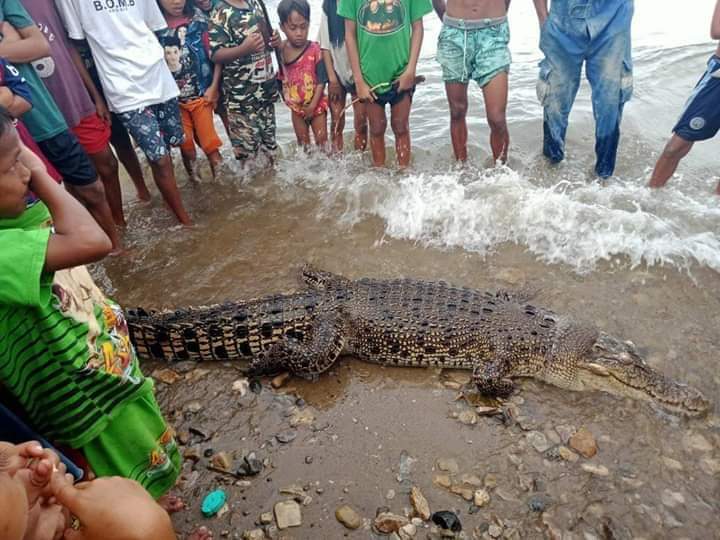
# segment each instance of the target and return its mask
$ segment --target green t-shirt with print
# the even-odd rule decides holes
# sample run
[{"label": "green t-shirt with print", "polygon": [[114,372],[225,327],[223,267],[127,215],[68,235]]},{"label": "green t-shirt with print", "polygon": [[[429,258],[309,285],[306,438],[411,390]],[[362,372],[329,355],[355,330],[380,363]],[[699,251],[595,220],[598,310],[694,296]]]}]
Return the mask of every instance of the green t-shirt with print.
[{"label": "green t-shirt with print", "polygon": [[375,93],[381,94],[390,90],[390,86],[404,71],[409,61],[412,30],[412,23],[421,18],[432,10],[430,0],[342,0],[338,6],[338,14],[344,18],[354,20],[356,24],[356,32],[361,72],[366,83],[371,87],[384,83],[389,83],[375,89]]},{"label": "green t-shirt with print", "polygon": [[51,218],[46,206],[38,201],[16,219],[0,219],[0,358],[0,382],[20,403],[36,429],[50,439],[77,448],[84,446],[100,434],[125,403],[152,390],[152,381],[141,374],[134,350],[130,342],[126,321],[119,306],[104,296],[94,283],[86,268],[82,266],[51,273],[43,271],[50,234]]},{"label": "green t-shirt with print", "polygon": [[[67,125],[61,113],[41,79],[30,63],[12,63],[26,80],[31,90],[32,109],[23,115],[22,119],[35,141],[40,142],[47,140],[67,130]],[[19,0],[0,0],[0,23],[6,22],[18,29],[36,25]]]}]

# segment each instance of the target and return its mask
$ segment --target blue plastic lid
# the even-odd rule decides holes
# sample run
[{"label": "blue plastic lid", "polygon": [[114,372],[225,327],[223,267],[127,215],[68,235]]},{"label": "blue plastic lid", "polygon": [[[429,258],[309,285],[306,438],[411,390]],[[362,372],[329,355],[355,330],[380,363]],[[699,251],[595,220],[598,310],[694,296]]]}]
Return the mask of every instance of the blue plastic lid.
[{"label": "blue plastic lid", "polygon": [[226,495],[224,491],[219,489],[211,492],[205,496],[201,506],[201,512],[206,517],[212,517],[222,508],[226,501]]}]

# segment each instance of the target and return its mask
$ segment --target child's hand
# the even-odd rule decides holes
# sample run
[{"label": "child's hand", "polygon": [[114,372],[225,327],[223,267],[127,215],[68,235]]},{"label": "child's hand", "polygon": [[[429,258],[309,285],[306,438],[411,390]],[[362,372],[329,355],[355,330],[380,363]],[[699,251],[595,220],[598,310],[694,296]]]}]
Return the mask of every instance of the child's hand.
[{"label": "child's hand", "polygon": [[203,96],[206,102],[212,104],[214,108],[219,99],[219,89],[215,86],[212,85],[208,87]]},{"label": "child's hand", "polygon": [[6,442],[0,442],[0,472],[5,473],[12,477],[21,469],[27,467],[31,460],[44,458],[51,460],[51,464],[56,464],[60,461],[53,452],[45,449],[37,441],[31,441],[19,444],[13,444]]},{"label": "child's hand", "polygon": [[376,97],[367,84],[364,80],[361,80],[356,83],[357,96],[361,102],[374,102]]},{"label": "child's hand", "polygon": [[314,114],[315,107],[311,104],[310,104],[303,107],[303,116],[305,120],[310,120],[313,118]]},{"label": "child's hand", "polygon": [[415,71],[408,68],[401,74],[397,81],[398,83],[398,92],[400,92],[412,89],[415,85]]},{"label": "child's hand", "polygon": [[13,101],[14,96],[11,90],[7,86],[2,86],[0,89],[0,105],[6,108],[9,108]]},{"label": "child's hand", "polygon": [[47,168],[40,158],[31,150],[28,147],[21,143],[22,149],[19,158],[23,165],[30,170],[32,174],[39,173],[47,173]]},{"label": "child's hand", "polygon": [[271,36],[269,43],[270,47],[274,49],[278,49],[281,45],[282,44],[279,32],[275,29],[273,33]]},{"label": "child's hand", "polygon": [[331,102],[340,102],[342,99],[343,90],[342,85],[336,80],[333,82],[328,82],[328,95]]},{"label": "child's hand", "polygon": [[103,100],[99,100],[96,104],[96,112],[97,116],[101,118],[108,126],[111,125],[112,120],[110,112],[106,104]]},{"label": "child's hand", "polygon": [[263,38],[261,33],[257,32],[253,32],[247,36],[241,46],[244,46],[246,51],[245,55],[248,55],[261,52],[265,50],[265,42]]}]

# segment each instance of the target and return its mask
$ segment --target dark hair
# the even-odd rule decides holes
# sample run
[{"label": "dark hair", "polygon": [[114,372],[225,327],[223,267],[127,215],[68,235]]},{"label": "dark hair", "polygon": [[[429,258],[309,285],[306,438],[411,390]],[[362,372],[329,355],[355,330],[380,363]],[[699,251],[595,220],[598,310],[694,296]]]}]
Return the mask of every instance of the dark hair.
[{"label": "dark hair", "polygon": [[163,47],[170,47],[175,46],[179,48],[181,47],[181,41],[177,36],[173,35],[169,35],[167,36],[163,36],[161,40]]},{"label": "dark hair", "polygon": [[0,137],[2,137],[9,131],[14,128],[15,122],[13,117],[4,107],[0,106]]},{"label": "dark hair", "polygon": [[328,28],[328,32],[331,43],[336,47],[341,47],[345,40],[345,19],[337,14],[337,0],[323,0],[323,10],[327,18]]},{"label": "dark hair", "polygon": [[[194,0],[185,0],[185,5],[183,11],[183,15],[190,17],[194,14],[195,10]],[[157,0],[157,3],[164,16],[168,13],[164,9],[160,1],[161,0]]]},{"label": "dark hair", "polygon": [[285,24],[294,10],[296,12],[308,21],[310,20],[310,7],[307,0],[281,0],[277,8],[279,19],[281,24]]}]

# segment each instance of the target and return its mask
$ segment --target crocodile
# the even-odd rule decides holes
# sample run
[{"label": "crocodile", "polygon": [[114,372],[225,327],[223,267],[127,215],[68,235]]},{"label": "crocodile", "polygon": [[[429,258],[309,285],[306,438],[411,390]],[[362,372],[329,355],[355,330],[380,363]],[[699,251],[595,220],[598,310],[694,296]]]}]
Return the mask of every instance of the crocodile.
[{"label": "crocodile", "polygon": [[245,301],[160,312],[139,308],[126,312],[132,342],[140,358],[161,359],[169,361],[249,359],[249,374],[262,375],[286,371],[311,380],[328,370],[342,353],[387,366],[434,367],[472,370],[472,380],[482,394],[506,398],[514,390],[513,378],[531,377],[571,391],[596,390],[655,403],[667,410],[689,416],[704,415],[712,405],[698,390],[668,378],[646,363],[632,342],[616,339],[591,325],[531,304],[529,294],[504,291],[488,292],[436,282],[407,279],[366,279],[353,280],[306,265],[301,271],[302,290]]}]

